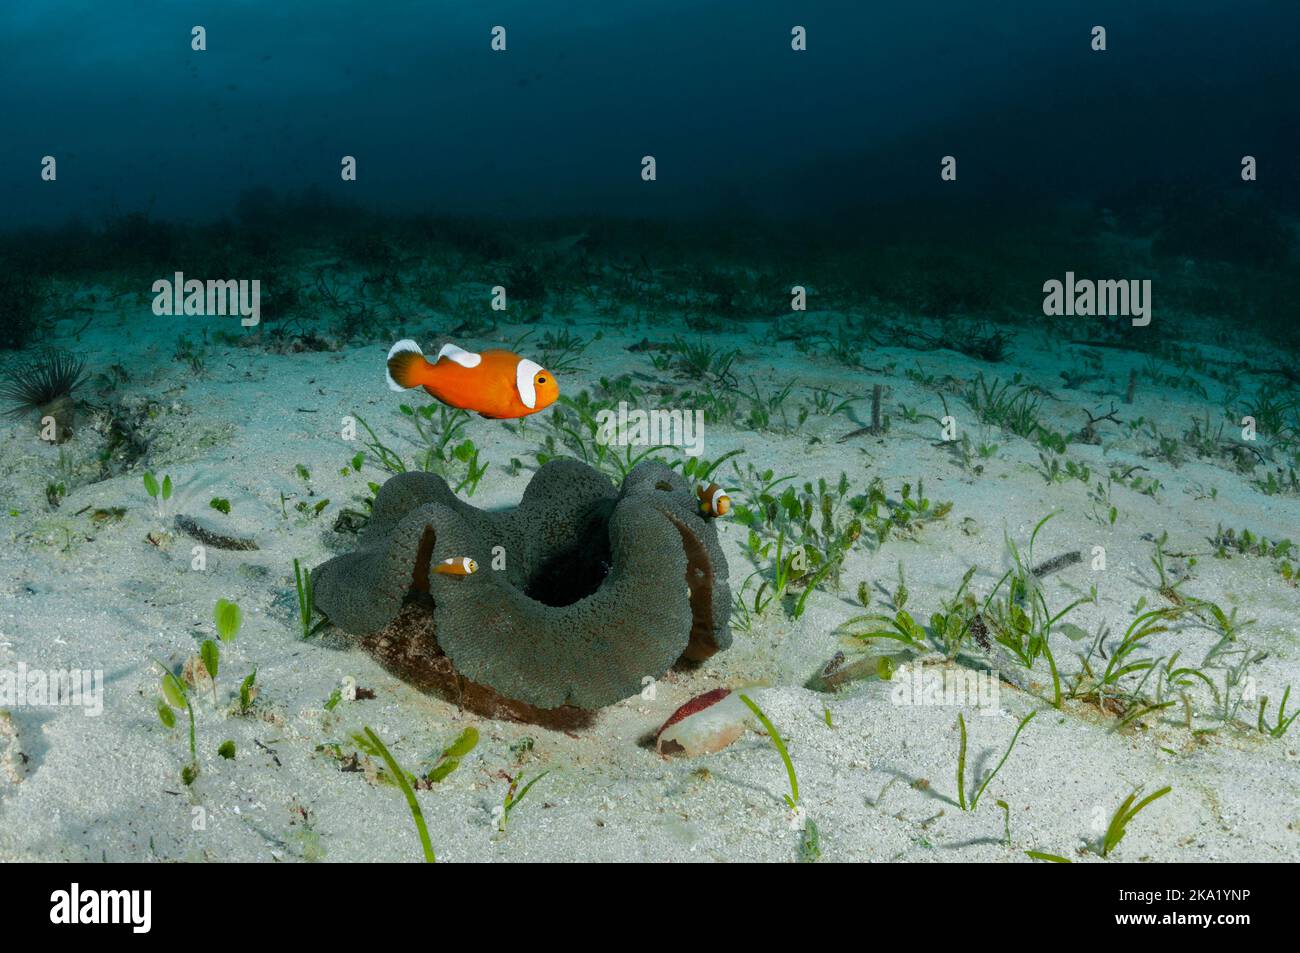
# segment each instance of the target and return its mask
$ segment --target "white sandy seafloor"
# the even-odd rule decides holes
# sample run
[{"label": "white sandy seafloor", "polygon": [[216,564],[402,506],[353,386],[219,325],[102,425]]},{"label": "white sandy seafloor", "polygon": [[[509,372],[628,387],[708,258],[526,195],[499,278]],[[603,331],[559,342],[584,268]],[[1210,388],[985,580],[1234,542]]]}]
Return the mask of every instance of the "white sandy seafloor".
[{"label": "white sandy seafloor", "polygon": [[[301,641],[291,567],[294,556],[312,567],[355,544],[331,529],[336,513],[382,473],[339,474],[357,448],[339,438],[340,419],[359,412],[409,454],[401,401],[383,385],[384,344],[294,355],[208,344],[202,375],[173,357],[177,334],[236,328],[232,318],[154,318],[143,296],[100,309],[77,342],[74,321],[61,322],[53,343],[77,349],[97,372],[114,361],[130,370],[125,401],[157,400],[148,457],[132,472],[100,483],[77,483],[77,463],[103,444],[87,427],[62,449],[38,443],[30,421],[5,421],[0,430],[0,668],[103,669],[104,714],[89,718],[76,708],[15,707],[0,742],[0,860],[418,861],[421,847],[403,796],[365,771],[346,771],[327,747],[370,725],[407,769],[422,770],[468,724],[480,731],[481,743],[449,779],[418,795],[440,861],[796,860],[801,838],[782,799],[787,773],[769,740],[754,732],[714,756],[667,760],[643,742],[680,703],[714,687],[768,686],[762,704],[787,741],[825,861],[1025,861],[1028,849],[1094,862],[1099,826],[1135,787],[1174,789],[1137,817],[1112,859],[1123,861],[1294,861],[1300,858],[1300,726],[1276,741],[1254,731],[1254,702],[1242,706],[1247,728],[1192,734],[1177,707],[1117,732],[1114,719],[1080,704],[1053,711],[1041,661],[1026,692],[1002,683],[998,712],[890,702],[891,685],[872,677],[824,695],[803,686],[846,641],[835,629],[855,613],[858,581],[892,590],[902,561],[914,614],[925,620],[973,563],[981,596],[1009,565],[1003,533],[1023,544],[1037,519],[1057,510],[1036,545],[1036,560],[1080,548],[1086,559],[1046,578],[1048,603],[1059,608],[1096,585],[1100,600],[1068,617],[1091,632],[1104,622],[1122,634],[1140,597],[1162,605],[1152,583],[1151,539],[1167,529],[1169,551],[1206,553],[1217,524],[1300,538],[1300,499],[1265,495],[1227,467],[1193,458],[1177,467],[1142,455],[1152,437],[1104,424],[1102,446],[1071,444],[1068,455],[1103,475],[1111,461],[1145,466],[1164,486],[1154,498],[1117,486],[1115,526],[1089,519],[1088,484],[1049,484],[1035,469],[1038,448],[1010,434],[970,432],[999,446],[978,477],[962,471],[930,422],[906,423],[898,404],[941,416],[938,398],[903,372],[1009,379],[1017,370],[1052,393],[1044,412],[1059,430],[1077,431],[1086,407],[1148,418],[1174,436],[1208,409],[1219,420],[1225,384],[1200,376],[1211,400],[1171,387],[1139,386],[1134,405],[1121,402],[1131,367],[1145,374],[1146,356],[1103,348],[1104,377],[1075,392],[1061,387],[1062,342],[1029,329],[1016,334],[1007,364],[988,365],[947,350],[864,349],[865,371],[773,343],[770,320],[744,322],[707,340],[743,353],[736,372],[761,384],[799,379],[798,400],[816,386],[861,396],[883,382],[893,428],[884,436],[837,439],[865,422],[866,400],[851,419],[816,417],[790,435],[711,427],[704,455],[745,447],[743,460],[808,480],[848,473],[857,493],[877,474],[895,499],[902,484],[923,478],[929,499],[954,501],[951,515],[909,539],[851,552],[841,593],[815,593],[799,621],[774,609],[696,672],[666,674],[653,701],[635,697],[602,711],[594,727],[575,735],[480,718],[413,689],[337,638]],[[1242,638],[1270,655],[1254,670],[1258,693],[1277,699],[1288,682],[1300,689],[1298,594],[1265,558],[1199,559],[1182,590],[1257,620]],[[178,668],[212,632],[211,611],[218,597],[238,601],[246,618],[236,642],[224,646],[217,710],[206,687],[194,692],[201,774],[189,790],[178,779],[187,755],[183,715],[171,731],[158,721],[159,660]],[[663,322],[614,326],[588,314],[571,326],[592,343],[560,383],[568,394],[625,371],[684,387],[627,345],[674,334]],[[469,431],[492,466],[472,502],[490,508],[516,504],[544,429],[535,421],[518,437],[499,423],[474,418]],[[997,762],[1024,714],[1039,710],[974,813],[955,805],[959,709],[970,727],[969,779]],[[192,571],[189,541],[170,522],[179,511],[258,540],[257,552],[209,550],[206,571]],[[1152,654],[1198,661],[1214,640],[1207,632],[1183,628],[1153,637]],[[497,834],[493,817],[512,775],[547,773]],[[750,574],[743,526],[719,524],[734,585]],[[140,484],[146,467],[178,486],[163,518]],[[240,679],[257,668],[255,715],[229,713]],[[45,485],[58,478],[61,452],[72,481],[59,509],[46,504]],[[323,707],[348,676],[375,697]],[[460,341],[474,349],[513,338],[524,329],[502,324],[492,339]],[[405,328],[427,342],[439,332],[431,313]],[[302,517],[293,502],[332,500],[318,521]],[[92,510],[126,506],[121,522],[96,525]],[[792,319],[822,329],[838,316],[812,313]],[[1069,641],[1054,644],[1064,671],[1075,669]],[[1107,548],[1106,570],[1091,570],[1092,546]],[[207,508],[213,495],[232,501],[229,518]],[[215,755],[227,738],[238,747],[233,762]],[[1006,845],[1001,799],[1009,805],[1011,844]],[[505,470],[511,456],[528,465],[514,477]],[[294,466],[310,469],[310,498]],[[950,396],[959,421],[971,414]]]}]

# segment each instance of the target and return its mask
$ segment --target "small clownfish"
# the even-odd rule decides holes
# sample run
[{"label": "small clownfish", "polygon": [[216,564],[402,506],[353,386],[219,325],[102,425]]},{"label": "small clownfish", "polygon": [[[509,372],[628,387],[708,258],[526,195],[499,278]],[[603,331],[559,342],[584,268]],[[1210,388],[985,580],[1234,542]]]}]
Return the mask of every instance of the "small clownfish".
[{"label": "small clownfish", "polygon": [[391,390],[399,391],[419,387],[444,404],[477,413],[485,418],[500,419],[520,418],[537,412],[551,405],[559,395],[558,385],[552,374],[535,362],[505,350],[490,350],[479,353],[469,352],[449,343],[445,344],[432,362],[425,356],[416,341],[400,340],[390,348],[387,359],[387,382]]},{"label": "small clownfish", "polygon": [[435,566],[433,571],[440,574],[455,576],[467,576],[477,572],[478,566],[475,560],[469,557],[449,557]]},{"label": "small clownfish", "polygon": [[702,484],[697,486],[696,494],[700,502],[700,510],[703,516],[716,517],[726,516],[731,510],[731,500],[725,489],[715,483],[711,483],[706,486]]}]

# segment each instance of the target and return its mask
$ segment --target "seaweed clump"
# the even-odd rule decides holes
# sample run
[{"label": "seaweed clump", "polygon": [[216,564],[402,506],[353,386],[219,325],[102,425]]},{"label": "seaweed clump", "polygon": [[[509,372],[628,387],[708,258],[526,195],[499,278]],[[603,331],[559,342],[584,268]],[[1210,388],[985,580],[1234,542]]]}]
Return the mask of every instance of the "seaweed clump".
[{"label": "seaweed clump", "polygon": [[45,295],[38,281],[28,273],[13,265],[0,268],[0,350],[19,350],[27,344],[38,327],[40,311]]},{"label": "seaweed clump", "polygon": [[547,299],[547,287],[546,282],[540,270],[528,262],[517,262],[510,268],[507,278],[506,285],[511,300],[520,302],[525,311],[524,320],[530,323],[541,318],[543,306]]},{"label": "seaweed clump", "polygon": [[84,360],[66,351],[50,349],[43,352],[34,360],[13,372],[9,380],[0,383],[0,398],[11,403],[7,416],[20,417],[35,411],[41,419],[41,439],[61,443],[71,436],[74,428],[76,403],[74,392],[86,380]]},{"label": "seaweed clump", "polygon": [[1281,266],[1289,259],[1293,239],[1282,218],[1263,200],[1224,195],[1172,203],[1166,211],[1164,223],[1153,242],[1152,251],[1155,256],[1180,256],[1252,266]]},{"label": "seaweed clump", "polygon": [[[487,513],[459,500],[439,476],[412,471],[392,477],[380,490],[359,550],[318,566],[311,576],[317,608],[403,679],[482,714],[564,728],[588,725],[595,710],[634,695],[677,663],[700,663],[730,644],[728,571],[712,523],[698,512],[687,480],[657,461],[634,467],[619,490],[597,471],[575,460],[554,460],[539,469],[516,509]],[[467,556],[481,567],[470,576],[451,576],[432,571],[443,559]]]}]

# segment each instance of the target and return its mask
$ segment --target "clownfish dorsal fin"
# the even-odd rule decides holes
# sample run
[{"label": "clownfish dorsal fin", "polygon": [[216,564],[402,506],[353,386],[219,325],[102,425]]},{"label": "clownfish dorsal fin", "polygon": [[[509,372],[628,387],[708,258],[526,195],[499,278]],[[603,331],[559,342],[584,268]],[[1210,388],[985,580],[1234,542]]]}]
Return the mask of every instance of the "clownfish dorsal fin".
[{"label": "clownfish dorsal fin", "polygon": [[478,366],[482,360],[482,356],[477,353],[467,351],[451,343],[445,343],[438,353],[438,359],[445,357],[449,360],[463,367],[470,368]]},{"label": "clownfish dorsal fin", "polygon": [[544,369],[537,363],[528,359],[520,359],[516,369],[516,385],[522,404],[531,410],[535,408],[537,399],[535,381],[535,375]]}]

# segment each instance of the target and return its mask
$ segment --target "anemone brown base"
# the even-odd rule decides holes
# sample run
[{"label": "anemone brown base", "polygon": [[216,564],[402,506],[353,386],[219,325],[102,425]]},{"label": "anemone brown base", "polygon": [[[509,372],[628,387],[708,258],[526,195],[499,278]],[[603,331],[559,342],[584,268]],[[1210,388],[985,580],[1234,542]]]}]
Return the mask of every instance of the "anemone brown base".
[{"label": "anemone brown base", "polygon": [[[459,500],[440,476],[415,472],[394,476],[380,489],[357,551],[328,561],[312,572],[316,607],[402,679],[484,714],[559,727],[581,727],[593,711],[640,692],[648,678],[659,678],[678,661],[701,662],[730,645],[728,570],[711,521],[700,514],[689,484],[679,473],[657,462],[643,462],[630,472],[619,490],[597,471],[574,460],[556,460],[538,469],[516,509],[486,512]],[[475,574],[457,577],[432,571],[444,558],[471,556],[480,566]]]}]

